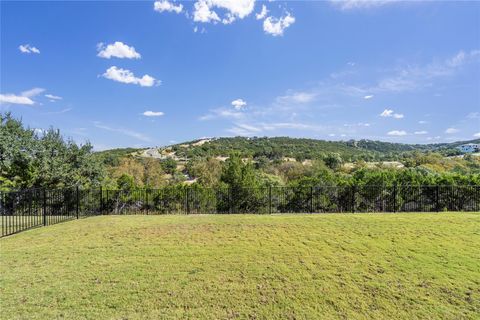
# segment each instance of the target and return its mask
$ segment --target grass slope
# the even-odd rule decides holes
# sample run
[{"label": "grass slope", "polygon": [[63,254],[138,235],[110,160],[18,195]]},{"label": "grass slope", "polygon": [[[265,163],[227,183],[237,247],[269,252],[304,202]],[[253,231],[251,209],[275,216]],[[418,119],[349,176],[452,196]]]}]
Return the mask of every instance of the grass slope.
[{"label": "grass slope", "polygon": [[282,215],[278,216],[236,215],[226,216],[102,216],[36,229],[1,239],[0,306],[2,319],[163,319],[176,318],[205,319],[253,318],[260,319],[348,319],[478,319],[480,312],[480,213],[437,214]]}]

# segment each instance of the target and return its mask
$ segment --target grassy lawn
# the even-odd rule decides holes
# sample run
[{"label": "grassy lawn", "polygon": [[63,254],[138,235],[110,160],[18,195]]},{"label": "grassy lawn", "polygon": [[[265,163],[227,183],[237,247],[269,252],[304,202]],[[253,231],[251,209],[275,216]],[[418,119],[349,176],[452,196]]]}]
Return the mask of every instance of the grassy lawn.
[{"label": "grassy lawn", "polygon": [[248,318],[253,319],[476,319],[480,318],[480,213],[452,213],[430,214],[407,214],[257,215],[145,216],[101,216],[35,229],[0,239],[0,319],[173,319],[177,318],[204,319]]}]

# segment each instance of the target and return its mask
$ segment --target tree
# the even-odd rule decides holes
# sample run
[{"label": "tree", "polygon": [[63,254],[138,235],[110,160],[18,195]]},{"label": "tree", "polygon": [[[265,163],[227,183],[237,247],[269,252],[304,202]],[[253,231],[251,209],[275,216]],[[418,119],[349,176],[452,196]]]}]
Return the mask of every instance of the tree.
[{"label": "tree", "polygon": [[35,134],[34,130],[24,127],[21,121],[13,118],[10,113],[0,114],[0,189],[17,189],[35,187],[42,187],[59,188],[77,185],[85,186],[98,185],[104,176],[103,168],[97,158],[93,157],[92,146],[88,143],[79,146],[71,140],[65,140],[58,130],[50,129],[42,134]]},{"label": "tree", "polygon": [[222,174],[222,165],[220,161],[214,158],[209,158],[205,160],[199,160],[193,161],[187,165],[187,169],[190,176],[197,178],[200,184],[206,187],[213,187],[218,185],[220,181],[220,177]]},{"label": "tree", "polygon": [[254,168],[251,162],[243,163],[242,160],[238,154],[231,154],[221,175],[221,181],[230,188],[230,206],[236,212],[262,212],[266,206],[265,197],[262,198],[262,189],[260,189],[259,180],[256,176]]},{"label": "tree", "polygon": [[126,190],[130,191],[138,187],[135,182],[135,179],[131,176],[127,174],[122,174],[117,180],[117,188],[121,190]]},{"label": "tree", "polygon": [[177,164],[175,160],[171,158],[168,158],[162,161],[162,167],[165,172],[169,174],[174,174],[176,170]]},{"label": "tree", "polygon": [[333,170],[335,170],[339,168],[343,162],[341,157],[340,154],[336,153],[330,153],[324,160],[325,164],[330,168]]}]

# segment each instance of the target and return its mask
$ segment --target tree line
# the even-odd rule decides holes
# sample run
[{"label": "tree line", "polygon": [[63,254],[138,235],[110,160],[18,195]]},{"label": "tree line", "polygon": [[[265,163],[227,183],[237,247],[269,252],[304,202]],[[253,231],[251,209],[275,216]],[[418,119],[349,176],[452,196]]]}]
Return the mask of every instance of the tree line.
[{"label": "tree line", "polygon": [[[196,188],[229,188],[239,195],[246,190],[271,186],[306,187],[312,186],[393,185],[480,185],[480,157],[448,158],[443,154],[420,148],[412,151],[403,144],[406,153],[399,153],[395,159],[401,162],[402,168],[391,167],[380,162],[373,165],[361,158],[352,162],[352,157],[342,151],[354,149],[346,143],[341,149],[336,149],[330,144],[324,148],[320,144],[312,149],[309,139],[278,138],[271,141],[261,138],[261,145],[282,146],[282,150],[289,150],[297,161],[286,161],[272,149],[261,149],[258,144],[249,145],[244,138],[234,138],[227,140],[233,143],[230,150],[223,141],[222,146],[206,144],[192,150],[207,150],[205,155],[190,153],[188,162],[178,162],[171,158],[161,160],[136,156],[137,149],[118,149],[95,153],[90,143],[79,145],[72,140],[64,138],[59,131],[52,128],[41,133],[26,127],[9,113],[0,114],[0,190],[15,190],[39,187],[58,188],[77,186],[84,188],[100,188],[131,190],[145,188],[182,188],[187,183]],[[229,155],[227,161],[221,161],[207,151],[219,148],[218,154]],[[304,150],[308,147],[313,156],[304,161]],[[181,154],[180,147],[186,155],[189,149],[177,146],[176,152]],[[251,148],[263,151],[252,154]],[[292,141],[299,141],[298,145],[294,145]],[[375,155],[381,151],[372,151]]]}]

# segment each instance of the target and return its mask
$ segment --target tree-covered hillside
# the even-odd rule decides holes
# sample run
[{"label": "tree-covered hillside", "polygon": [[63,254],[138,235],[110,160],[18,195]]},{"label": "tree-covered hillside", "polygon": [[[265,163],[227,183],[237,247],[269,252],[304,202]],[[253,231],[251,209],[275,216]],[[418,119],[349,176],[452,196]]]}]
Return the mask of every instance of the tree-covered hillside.
[{"label": "tree-covered hillside", "polygon": [[[455,155],[459,153],[454,147],[467,142],[436,144],[403,144],[368,140],[332,141],[300,138],[280,137],[269,138],[263,137],[246,138],[242,137],[212,139],[204,144],[197,144],[198,140],[171,146],[177,157],[184,157],[188,158],[226,156],[232,152],[238,152],[241,156],[254,158],[265,157],[271,160],[280,159],[285,157],[294,158],[300,161],[307,159],[324,159],[333,153],[338,154],[345,161],[352,161],[363,160],[367,161],[398,160],[405,153],[416,151],[438,151],[445,155]],[[479,139],[468,142],[480,142]]]},{"label": "tree-covered hillside", "polygon": [[480,156],[451,157],[459,152],[455,147],[464,142],[445,144],[413,145],[364,140],[340,142],[282,137],[270,138],[228,138],[202,139],[157,149],[145,149],[127,148],[93,152],[90,144],[78,145],[73,141],[63,137],[58,130],[52,129],[39,134],[8,114],[0,114],[0,190],[15,190],[36,187],[59,188],[73,186],[130,189],[135,188],[162,188],[168,186],[183,188],[184,184],[193,184],[196,188],[209,187],[228,187],[238,189],[271,185],[286,186],[309,185],[382,184],[480,184]]}]

